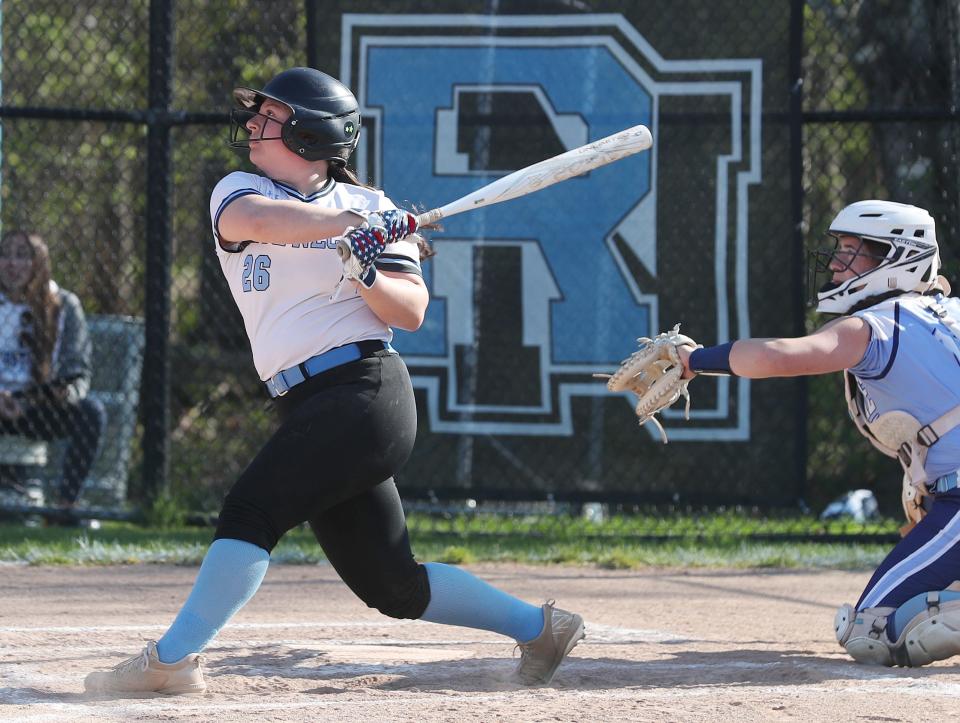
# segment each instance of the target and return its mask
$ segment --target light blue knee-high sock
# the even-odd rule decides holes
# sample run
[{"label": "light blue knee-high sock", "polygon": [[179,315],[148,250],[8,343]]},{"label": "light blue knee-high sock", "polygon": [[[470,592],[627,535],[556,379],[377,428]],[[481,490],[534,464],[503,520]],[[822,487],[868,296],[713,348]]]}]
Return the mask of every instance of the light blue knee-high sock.
[{"label": "light blue knee-high sock", "polygon": [[460,568],[439,563],[425,563],[430,585],[430,602],[420,619],[431,622],[488,630],[508,636],[520,642],[527,642],[537,637],[543,629],[544,622],[542,608],[528,604],[497,589]]},{"label": "light blue knee-high sock", "polygon": [[185,655],[202,651],[233,615],[250,599],[260,586],[269,565],[269,553],[256,545],[235,539],[217,539],[210,547],[204,559],[190,595],[171,626],[157,644],[158,657],[162,663],[172,663],[182,659]]},{"label": "light blue knee-high sock", "polygon": [[[924,592],[917,595],[910,599],[902,605],[888,618],[887,633],[892,642],[896,642],[907,624],[917,615],[927,608],[926,598],[928,593]],[[940,602],[946,602],[960,598],[960,592],[945,590],[940,592]]]}]

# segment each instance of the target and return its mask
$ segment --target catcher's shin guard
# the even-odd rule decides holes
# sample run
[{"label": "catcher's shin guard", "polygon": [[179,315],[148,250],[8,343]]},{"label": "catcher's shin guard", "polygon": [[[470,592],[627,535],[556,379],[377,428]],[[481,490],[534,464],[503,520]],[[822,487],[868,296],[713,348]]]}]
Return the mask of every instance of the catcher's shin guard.
[{"label": "catcher's shin guard", "polygon": [[934,591],[926,594],[926,608],[909,621],[901,634],[897,644],[903,651],[906,663],[898,661],[899,665],[920,666],[960,654],[960,600],[942,601],[940,591]]},{"label": "catcher's shin guard", "polygon": [[893,612],[893,608],[873,608],[856,613],[849,604],[842,606],[837,614],[835,626],[838,640],[852,657],[859,662],[892,666],[917,667],[960,654],[960,599],[942,602],[940,591],[926,593],[926,608],[913,617],[904,628],[896,642],[890,642],[886,634],[887,616]]}]

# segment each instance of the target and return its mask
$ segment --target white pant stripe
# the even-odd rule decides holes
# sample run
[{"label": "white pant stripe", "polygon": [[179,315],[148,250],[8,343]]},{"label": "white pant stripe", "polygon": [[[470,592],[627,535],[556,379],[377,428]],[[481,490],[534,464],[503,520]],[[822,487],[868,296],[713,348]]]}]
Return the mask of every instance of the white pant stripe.
[{"label": "white pant stripe", "polygon": [[869,608],[878,606],[879,602],[906,579],[933,563],[960,541],[960,511],[954,517],[936,535],[910,555],[902,560],[885,573],[877,582],[872,589],[864,598],[861,609]]}]

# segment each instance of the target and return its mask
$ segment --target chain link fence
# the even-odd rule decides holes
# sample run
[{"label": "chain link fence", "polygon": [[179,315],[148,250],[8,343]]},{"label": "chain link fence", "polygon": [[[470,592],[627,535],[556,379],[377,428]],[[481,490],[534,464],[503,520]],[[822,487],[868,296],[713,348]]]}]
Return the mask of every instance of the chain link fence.
[{"label": "chain link fence", "polygon": [[[863,198],[887,198],[928,208],[935,218],[944,273],[956,287],[958,276],[957,240],[960,230],[960,191],[957,168],[960,139],[957,110],[960,105],[960,37],[957,33],[960,10],[955,3],[927,2],[890,3],[882,2],[841,3],[809,2],[804,9],[803,225],[808,250],[823,244],[823,232],[838,207]],[[896,511],[900,469],[894,462],[877,454],[848,421],[843,404],[842,379],[837,375],[809,379],[809,425],[808,474],[811,496],[821,498],[838,493],[842,482],[871,489],[888,510]],[[817,319],[810,314],[807,327],[813,329]]]},{"label": "chain link fence", "polygon": [[[77,485],[81,503],[117,510],[149,504],[163,489],[187,509],[211,511],[273,428],[273,417],[252,363],[243,326],[213,252],[208,205],[210,189],[229,170],[255,170],[225,145],[232,87],[260,86],[281,69],[306,63],[340,76],[356,93],[365,117],[362,142],[353,161],[360,175],[404,206],[435,207],[520,167],[640,122],[654,130],[654,150],[533,196],[451,219],[430,238],[438,253],[424,268],[434,301],[423,329],[395,338],[415,381],[421,425],[415,452],[398,482],[406,498],[458,510],[471,499],[484,510],[531,500],[553,500],[539,515],[595,509],[639,511],[659,504],[674,522],[707,509],[818,510],[848,489],[867,488],[890,517],[898,512],[899,469],[859,438],[845,417],[839,378],[763,381],[698,379],[691,418],[666,413],[667,447],[646,427],[638,430],[628,398],[608,396],[590,373],[607,370],[632,351],[633,339],[683,322],[683,330],[708,345],[743,336],[791,336],[818,323],[804,305],[805,252],[816,246],[836,209],[862,197],[889,198],[928,207],[936,218],[948,277],[957,271],[952,241],[959,219],[957,179],[958,11],[953,3],[701,0],[644,3],[543,0],[521,4],[456,0],[431,9],[415,2],[312,0],[103,3],[2,0],[2,125],[2,232],[32,232],[46,241],[52,280],[82,306],[88,344],[79,344],[80,365],[62,377],[38,378],[40,302],[31,304],[13,280],[18,244],[0,244],[5,307],[2,326],[3,388],[12,397],[39,383],[86,387],[45,402],[56,414],[21,425],[11,409],[0,443],[0,468],[7,507],[27,500],[69,503]],[[61,335],[67,303],[50,294]],[[65,355],[62,343],[47,350],[52,367]]]}]

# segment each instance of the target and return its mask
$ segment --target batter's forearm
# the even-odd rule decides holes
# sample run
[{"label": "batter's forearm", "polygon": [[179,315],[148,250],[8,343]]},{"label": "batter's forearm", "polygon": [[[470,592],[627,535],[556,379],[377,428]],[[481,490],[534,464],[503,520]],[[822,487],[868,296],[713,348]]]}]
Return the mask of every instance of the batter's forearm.
[{"label": "batter's forearm", "polygon": [[330,208],[293,201],[267,199],[260,197],[248,196],[236,200],[225,209],[217,226],[223,241],[236,243],[251,240],[263,243],[291,244],[302,243],[341,236],[347,228],[359,225],[362,221],[361,217],[349,210]]}]

